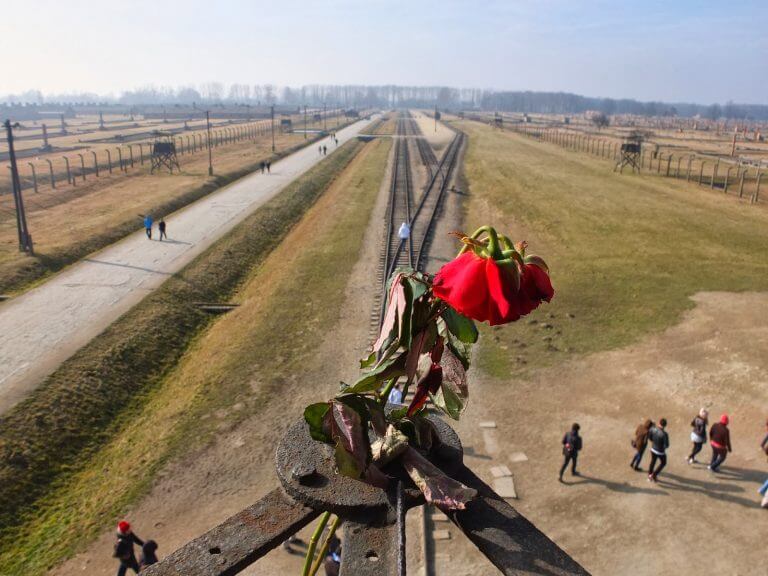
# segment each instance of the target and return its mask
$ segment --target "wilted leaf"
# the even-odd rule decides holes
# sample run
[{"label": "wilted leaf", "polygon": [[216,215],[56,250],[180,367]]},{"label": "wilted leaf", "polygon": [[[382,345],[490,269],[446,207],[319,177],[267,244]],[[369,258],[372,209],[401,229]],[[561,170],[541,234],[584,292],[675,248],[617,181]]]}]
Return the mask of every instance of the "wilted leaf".
[{"label": "wilted leaf", "polygon": [[328,434],[328,430],[323,426],[325,418],[329,411],[330,404],[326,402],[324,403],[318,403],[307,406],[304,411],[304,417],[309,426],[310,435],[315,440],[323,442],[331,442],[332,438]]},{"label": "wilted leaf", "polygon": [[431,399],[435,405],[452,418],[458,420],[461,414],[466,407],[468,399],[468,390],[466,372],[461,362],[450,349],[445,350],[441,361],[441,365],[443,369],[443,376],[442,383],[439,390],[432,395]]},{"label": "wilted leaf", "polygon": [[408,441],[407,437],[393,426],[389,425],[384,436],[372,444],[371,448],[372,454],[372,460],[383,466],[400,456],[408,448]]},{"label": "wilted leaf", "polygon": [[439,364],[433,363],[428,373],[418,382],[416,391],[408,409],[407,415],[411,416],[423,407],[430,393],[434,394],[438,389],[442,380],[442,368]]},{"label": "wilted leaf", "polygon": [[340,402],[333,402],[332,407],[335,426],[334,435],[337,441],[336,448],[336,460],[340,473],[353,477],[359,478],[366,469],[369,457],[369,446],[360,415],[348,405]]},{"label": "wilted leaf", "polygon": [[477,491],[464,485],[457,481],[450,478],[413,448],[408,447],[401,459],[403,466],[408,474],[425,496],[427,502],[434,504],[443,511],[464,510],[468,502],[477,495]]},{"label": "wilted leaf", "polygon": [[401,274],[397,274],[391,277],[387,296],[386,309],[379,336],[371,349],[374,353],[378,351],[394,331],[398,315],[398,311],[401,306],[400,298],[404,297],[404,293],[400,281]]}]

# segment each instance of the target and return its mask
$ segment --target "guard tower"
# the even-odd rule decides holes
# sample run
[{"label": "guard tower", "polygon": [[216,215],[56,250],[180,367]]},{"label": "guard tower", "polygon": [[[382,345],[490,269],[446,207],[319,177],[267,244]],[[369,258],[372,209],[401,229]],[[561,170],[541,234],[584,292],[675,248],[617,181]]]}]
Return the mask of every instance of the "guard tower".
[{"label": "guard tower", "polygon": [[152,148],[151,161],[151,173],[154,173],[156,169],[160,169],[164,166],[168,168],[172,175],[174,167],[180,172],[180,167],[177,156],[175,143],[171,134],[161,132],[157,132]]},{"label": "guard tower", "polygon": [[621,144],[619,161],[614,168],[614,172],[618,169],[621,174],[625,166],[630,166],[633,172],[640,172],[640,164],[643,136],[637,132],[633,132],[627,137],[626,141]]}]

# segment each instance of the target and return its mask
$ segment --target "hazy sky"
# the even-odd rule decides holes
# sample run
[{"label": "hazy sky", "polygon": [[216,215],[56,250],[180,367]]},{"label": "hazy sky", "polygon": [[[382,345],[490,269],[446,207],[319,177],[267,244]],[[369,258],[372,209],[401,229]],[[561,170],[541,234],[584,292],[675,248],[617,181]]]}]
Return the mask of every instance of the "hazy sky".
[{"label": "hazy sky", "polygon": [[330,0],[307,2],[292,0],[0,0],[0,94],[36,88],[46,92],[85,91],[114,94],[133,87],[193,85],[209,82],[292,85],[319,83],[444,85],[500,89],[568,91],[585,95],[671,101],[768,103],[768,0],[695,1],[691,0],[534,0],[508,1]]}]

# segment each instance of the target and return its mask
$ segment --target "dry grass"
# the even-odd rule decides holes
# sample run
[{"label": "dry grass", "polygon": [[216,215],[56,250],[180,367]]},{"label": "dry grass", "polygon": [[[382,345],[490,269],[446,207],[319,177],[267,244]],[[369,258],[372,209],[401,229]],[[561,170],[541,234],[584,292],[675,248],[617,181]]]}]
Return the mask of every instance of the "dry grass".
[{"label": "dry grass", "polygon": [[[374,180],[377,188],[383,168],[339,185],[311,220],[324,232],[303,233],[296,239],[292,227],[365,145],[354,140],[267,203],[213,247],[61,367],[35,395],[12,411],[0,426],[0,481],[4,482],[0,563],[9,574],[37,574],[71,554],[75,546],[85,543],[149,486],[153,475],[174,450],[201,436],[201,430],[189,432],[188,423],[199,423],[198,414],[221,401],[231,401],[243,378],[252,370],[253,346],[259,346],[258,356],[272,358],[287,371],[293,364],[279,364],[278,348],[305,351],[308,341],[333,313],[335,300],[342,297],[343,271],[352,266],[357,247],[349,242],[344,227],[354,237],[364,225],[373,200],[365,199]],[[252,270],[257,270],[241,293],[243,307],[214,324],[177,367],[186,348],[210,320],[187,305],[189,301],[226,299]],[[308,302],[314,304],[318,324],[294,313]],[[260,270],[256,268],[290,231],[291,236]],[[370,154],[381,165],[387,159],[383,144]],[[23,471],[8,456],[15,453],[27,458]],[[71,407],[53,419],[49,416],[52,405]],[[43,494],[47,486],[50,490],[31,508],[21,509]],[[285,338],[293,329],[296,341]],[[124,462],[131,462],[130,472],[125,472]],[[120,474],[103,472],[120,469]],[[44,428],[38,426],[42,414]],[[316,300],[328,296],[329,302]]]},{"label": "dry grass", "polygon": [[537,324],[522,320],[511,330],[489,331],[497,345],[484,346],[480,365],[497,378],[558,362],[570,355],[621,347],[678,322],[683,311],[692,307],[691,295],[702,290],[746,291],[768,289],[768,259],[764,256],[768,240],[768,211],[765,206],[753,206],[718,192],[666,178],[613,174],[604,161],[471,122],[459,124],[471,137],[464,170],[471,189],[467,223],[493,223],[516,239],[525,238],[531,242],[530,250],[547,257],[557,295],[537,316]]}]

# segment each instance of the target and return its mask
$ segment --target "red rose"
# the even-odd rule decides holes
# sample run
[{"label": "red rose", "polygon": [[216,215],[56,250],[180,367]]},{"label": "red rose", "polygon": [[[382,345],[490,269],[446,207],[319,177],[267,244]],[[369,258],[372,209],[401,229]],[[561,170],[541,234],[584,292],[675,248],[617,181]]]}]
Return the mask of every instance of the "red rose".
[{"label": "red rose", "polygon": [[494,259],[481,257],[471,251],[463,254],[442,267],[435,277],[433,283],[433,294],[447,303],[460,314],[479,321],[488,321],[490,325],[501,324],[519,318],[520,313],[515,292],[515,263],[499,265]]}]

